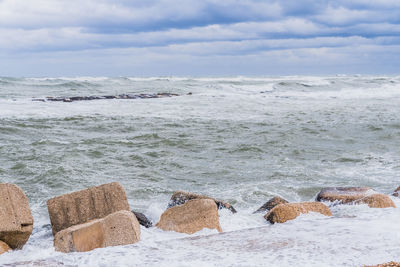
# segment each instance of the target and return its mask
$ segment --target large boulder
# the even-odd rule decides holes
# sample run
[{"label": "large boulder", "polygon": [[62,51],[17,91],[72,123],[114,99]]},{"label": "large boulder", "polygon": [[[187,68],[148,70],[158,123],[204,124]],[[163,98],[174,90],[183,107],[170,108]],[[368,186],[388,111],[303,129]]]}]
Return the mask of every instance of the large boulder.
[{"label": "large boulder", "polygon": [[400,197],[400,186],[394,191],[393,196]]},{"label": "large boulder", "polygon": [[179,191],[174,192],[169,202],[168,207],[169,208],[186,203],[188,201],[194,199],[210,199],[214,201],[219,209],[225,208],[229,210],[233,213],[237,212],[233,206],[223,201],[216,199],[203,195],[198,194],[179,190]]},{"label": "large boulder", "polygon": [[332,202],[337,201],[342,204],[345,204],[352,203],[355,201],[365,197],[376,193],[376,191],[375,191],[369,187],[326,187],[328,188],[323,188],[319,193],[316,198],[317,201],[328,201]]},{"label": "large boulder", "polygon": [[5,242],[1,241],[0,242],[0,255],[10,250],[11,249]]},{"label": "large boulder", "polygon": [[390,197],[386,195],[382,194],[372,194],[374,195],[367,196],[354,202],[356,204],[369,204],[367,205],[371,208],[387,208],[391,207],[394,208],[396,207],[394,203]]},{"label": "large boulder", "polygon": [[58,232],[54,238],[54,245],[56,250],[67,253],[76,251],[79,252],[89,251],[98,248],[113,246],[132,244],[138,242],[140,239],[140,226],[138,221],[133,213],[129,211],[118,211],[107,216],[101,219],[97,219],[83,224],[73,226]]},{"label": "large boulder", "polygon": [[220,232],[222,232],[219,221],[218,212],[217,206],[214,200],[210,199],[194,199],[188,201],[184,204],[167,209],[161,216],[160,220],[155,226],[165,231],[174,231],[182,233],[192,234],[203,229],[203,228],[216,229]]},{"label": "large boulder", "polygon": [[329,201],[333,202],[336,201],[341,204],[368,204],[372,208],[380,208],[395,207],[395,205],[391,199],[386,195],[378,193],[372,189],[368,187],[330,187],[322,189],[315,199],[318,201]]},{"label": "large boulder", "polygon": [[387,263],[375,265],[369,267],[400,267],[400,262],[396,262],[392,261]]},{"label": "large boulder", "polygon": [[125,191],[118,182],[110,183],[63,195],[48,200],[47,203],[52,229],[54,235],[58,232],[69,227],[87,222],[91,220],[102,218],[108,215],[121,210],[130,210],[129,205]]},{"label": "large boulder", "polygon": [[258,213],[265,212],[271,210],[276,206],[280,204],[282,204],[289,203],[289,202],[282,198],[278,196],[275,196],[269,200],[253,213]]},{"label": "large boulder", "polygon": [[0,241],[4,242],[13,249],[18,249],[22,248],[29,238],[32,233],[33,227],[33,219],[27,198],[23,191],[17,186],[13,184],[8,184],[0,184]]},{"label": "large boulder", "polygon": [[320,213],[327,216],[333,216],[330,210],[327,206],[322,203],[318,202],[303,202],[301,203],[292,203],[280,204],[275,207],[266,214],[264,218],[271,223],[283,223],[289,220],[292,220],[296,218],[301,214],[304,214],[310,212],[315,212]]}]

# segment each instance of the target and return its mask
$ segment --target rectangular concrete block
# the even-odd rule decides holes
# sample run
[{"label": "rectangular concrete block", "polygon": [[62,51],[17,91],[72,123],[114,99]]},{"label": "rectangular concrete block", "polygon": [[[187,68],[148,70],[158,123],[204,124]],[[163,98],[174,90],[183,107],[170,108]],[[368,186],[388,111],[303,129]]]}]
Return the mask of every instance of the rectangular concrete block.
[{"label": "rectangular concrete block", "polygon": [[140,240],[140,226],[138,221],[133,213],[129,211],[119,211],[100,219],[94,220],[84,224],[76,225],[60,231],[55,235],[54,242],[55,250],[63,252],[84,252],[99,248],[110,246],[124,245],[136,243]]},{"label": "rectangular concrete block", "polygon": [[63,195],[48,200],[47,203],[49,214],[54,236],[58,232],[72,226],[85,223],[91,220],[102,218],[108,215],[121,210],[130,210],[129,205],[125,191],[118,182],[110,183]]},{"label": "rectangular concrete block", "polygon": [[28,241],[33,229],[33,219],[27,198],[25,194],[17,185],[4,183],[0,185],[0,240],[6,242],[12,249],[21,248]]}]

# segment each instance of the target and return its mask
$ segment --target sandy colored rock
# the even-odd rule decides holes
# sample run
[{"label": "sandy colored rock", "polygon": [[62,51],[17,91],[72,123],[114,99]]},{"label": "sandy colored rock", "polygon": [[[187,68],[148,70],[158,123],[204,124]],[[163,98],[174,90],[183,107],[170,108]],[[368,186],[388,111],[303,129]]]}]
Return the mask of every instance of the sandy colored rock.
[{"label": "sandy colored rock", "polygon": [[400,197],[400,186],[394,191],[393,196]]},{"label": "sandy colored rock", "polygon": [[368,196],[374,194],[378,193],[369,187],[326,187],[328,188],[323,188],[317,196],[316,199],[318,201],[330,201],[332,202],[337,201],[341,203],[342,204],[347,204]]},{"label": "sandy colored rock", "polygon": [[129,205],[125,191],[118,182],[110,183],[63,195],[48,200],[47,203],[52,229],[54,235],[58,232],[72,226],[85,223],[91,220],[102,218],[115,212],[122,210],[130,210]]},{"label": "sandy colored rock", "polygon": [[218,209],[220,209],[224,208],[229,209],[232,213],[236,213],[237,212],[235,208],[231,205],[230,204],[220,200],[212,198],[207,196],[189,192],[187,192],[179,190],[179,191],[174,192],[169,202],[168,207],[169,208],[186,203],[188,201],[194,199],[212,199],[217,205]]},{"label": "sandy colored rock", "polygon": [[369,204],[367,205],[371,208],[387,208],[391,207],[395,208],[396,207],[394,203],[390,197],[386,195],[382,194],[372,194],[374,195],[367,196],[359,200],[357,200],[353,203],[356,204]]},{"label": "sandy colored rock", "polygon": [[282,198],[278,196],[276,196],[267,201],[267,202],[254,212],[255,213],[259,213],[271,210],[276,206],[280,204],[282,204],[289,203],[289,202]]},{"label": "sandy colored rock", "polygon": [[5,242],[1,241],[0,242],[0,255],[10,250],[11,249]]},{"label": "sandy colored rock", "polygon": [[28,241],[33,229],[33,219],[27,198],[23,191],[17,186],[13,184],[0,184],[0,240],[6,243],[13,249],[20,249]]},{"label": "sandy colored rock", "polygon": [[398,262],[394,262],[392,261],[387,263],[370,266],[367,266],[367,265],[364,267],[400,267],[400,263]]},{"label": "sandy colored rock", "polygon": [[184,204],[167,209],[161,216],[160,220],[155,226],[165,231],[174,231],[183,233],[192,234],[203,229],[203,228],[216,229],[220,232],[222,232],[219,221],[218,212],[217,206],[214,200],[210,199],[194,199],[188,201]]},{"label": "sandy colored rock", "polygon": [[129,211],[118,211],[103,218],[94,220],[83,224],[73,226],[58,232],[54,238],[54,246],[57,251],[66,252],[82,252],[104,247],[113,246],[132,244],[138,242],[140,239],[140,226],[138,221],[133,213]]},{"label": "sandy colored rock", "polygon": [[333,216],[330,210],[327,206],[322,203],[318,202],[303,202],[301,203],[292,203],[280,204],[275,207],[266,214],[264,218],[271,223],[283,223],[289,220],[292,220],[296,218],[301,214],[304,214],[310,212],[317,212],[327,216]]}]

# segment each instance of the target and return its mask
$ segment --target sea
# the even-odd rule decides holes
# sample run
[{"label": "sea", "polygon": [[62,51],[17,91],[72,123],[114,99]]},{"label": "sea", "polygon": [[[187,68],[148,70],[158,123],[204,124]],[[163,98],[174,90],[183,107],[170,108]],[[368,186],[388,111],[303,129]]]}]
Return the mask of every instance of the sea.
[{"label": "sea", "polygon": [[[337,205],[329,203],[333,216],[329,217],[314,213],[306,214],[282,224],[269,224],[261,214],[252,213],[273,196],[280,196],[291,202],[313,201],[321,188],[335,186],[366,186],[389,195],[399,208],[400,199],[390,195],[400,184],[400,76],[337,75],[333,76],[197,77],[80,77],[0,78],[0,183],[15,183],[27,194],[34,219],[34,231],[24,249],[0,255],[0,266],[362,266],[400,260],[400,208],[373,209],[365,205]],[[131,209],[144,213],[156,224],[174,191],[181,190],[202,194],[230,202],[239,213],[233,214],[226,210],[218,211],[223,233],[208,229],[189,235],[141,227],[141,241],[132,245],[101,248],[89,252],[64,254],[55,251],[46,201],[59,195],[115,181],[125,188]],[[32,101],[49,97],[95,96],[127,94],[151,94],[172,93],[180,96],[145,99],[108,99],[69,102],[55,101]]]}]

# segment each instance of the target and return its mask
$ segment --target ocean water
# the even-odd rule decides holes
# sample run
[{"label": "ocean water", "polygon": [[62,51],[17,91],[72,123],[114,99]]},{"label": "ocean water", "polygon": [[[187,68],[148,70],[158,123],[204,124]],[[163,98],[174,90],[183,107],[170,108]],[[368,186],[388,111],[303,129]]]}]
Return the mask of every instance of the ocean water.
[{"label": "ocean water", "polygon": [[[398,208],[372,209],[365,206],[332,206],[333,217],[326,217],[316,214],[307,214],[287,223],[271,225],[263,219],[263,214],[251,214],[271,197],[278,195],[292,202],[313,200],[321,188],[329,186],[369,186],[382,193],[391,194],[400,184],[400,76],[339,76],[323,77],[292,76],[288,77],[225,77],[213,78],[167,77],[139,78],[130,77],[28,78],[0,78],[0,182],[15,183],[25,191],[29,199],[35,221],[33,234],[24,249],[0,255],[0,265],[9,266],[31,265],[52,266],[276,266],[359,266],[400,260],[400,212]],[[65,254],[54,251],[46,204],[48,199],[58,195],[117,180],[124,186],[132,209],[143,212],[156,222],[166,207],[171,194],[178,189],[209,195],[229,202],[239,211],[235,215],[223,210],[219,212],[223,235],[211,230],[204,230],[191,236],[152,228],[142,228],[141,241],[133,245],[97,249],[91,252]],[[168,98],[124,100],[120,99],[71,102],[36,102],[31,99],[50,96],[76,96],[150,93],[174,92],[181,96]],[[400,198],[391,197],[399,207]]]}]

